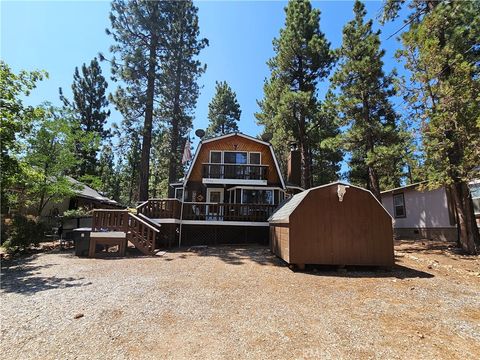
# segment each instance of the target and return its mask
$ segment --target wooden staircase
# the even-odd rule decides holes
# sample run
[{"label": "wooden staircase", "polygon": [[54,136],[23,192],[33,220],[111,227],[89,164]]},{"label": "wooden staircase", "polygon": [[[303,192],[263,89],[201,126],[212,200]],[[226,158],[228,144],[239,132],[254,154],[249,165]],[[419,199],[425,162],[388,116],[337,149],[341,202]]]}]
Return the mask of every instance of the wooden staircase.
[{"label": "wooden staircase", "polygon": [[121,231],[126,233],[127,242],[129,241],[139,250],[146,255],[154,255],[160,250],[156,248],[160,233],[160,226],[152,221],[147,217],[141,214],[135,214],[131,213],[127,210],[110,210],[102,209],[93,211],[92,226],[92,232],[113,231]]}]

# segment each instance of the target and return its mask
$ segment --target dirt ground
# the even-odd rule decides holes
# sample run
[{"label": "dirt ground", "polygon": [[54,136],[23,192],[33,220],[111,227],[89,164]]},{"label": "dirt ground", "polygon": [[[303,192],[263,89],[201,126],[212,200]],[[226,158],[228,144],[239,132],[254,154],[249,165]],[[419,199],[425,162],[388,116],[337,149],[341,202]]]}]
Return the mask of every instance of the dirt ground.
[{"label": "dirt ground", "polygon": [[177,251],[153,258],[138,256],[108,260],[76,258],[70,251],[53,251],[3,262],[0,297],[1,349],[2,359],[155,359],[159,358],[306,359],[480,359],[480,257],[458,255],[454,248],[443,243],[399,241],[396,245],[396,265],[392,270],[307,268],[306,272],[294,272],[263,247],[220,247]]}]

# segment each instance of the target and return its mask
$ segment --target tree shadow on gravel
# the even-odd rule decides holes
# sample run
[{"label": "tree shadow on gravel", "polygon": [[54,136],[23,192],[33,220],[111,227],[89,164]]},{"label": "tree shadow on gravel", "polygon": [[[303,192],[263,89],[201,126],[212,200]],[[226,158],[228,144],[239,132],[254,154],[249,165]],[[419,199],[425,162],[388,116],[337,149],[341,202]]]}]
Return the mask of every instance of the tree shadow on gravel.
[{"label": "tree shadow on gravel", "polygon": [[455,243],[443,241],[423,240],[395,240],[395,246],[396,244],[395,250],[400,253],[419,254],[423,254],[427,255],[431,254],[438,255],[444,255],[456,260],[455,257],[459,257],[463,260],[478,260],[478,255],[471,255],[467,254],[464,250],[459,247]]},{"label": "tree shadow on gravel", "polygon": [[397,264],[390,268],[386,268],[370,266],[347,266],[343,267],[333,266],[307,265],[305,271],[301,272],[311,275],[320,276],[352,277],[350,278],[395,278],[399,279],[418,278],[432,278],[435,276],[429,273]]},{"label": "tree shadow on gravel", "polygon": [[53,266],[56,264],[48,264],[42,265],[32,264],[32,261],[36,259],[38,255],[31,255],[31,256],[19,258],[8,261],[2,261],[1,266],[1,280],[0,293],[15,293],[27,295],[32,295],[38,292],[55,289],[86,286],[92,284],[80,282],[85,278],[63,277],[52,276],[54,277],[41,276],[42,270]]},{"label": "tree shadow on gravel", "polygon": [[[286,266],[285,263],[270,252],[269,248],[262,246],[251,245],[241,246],[243,245],[235,246],[228,245],[224,246],[194,246],[187,248],[172,250],[174,251],[169,250],[170,253],[181,252],[189,252],[201,257],[215,257],[231,265],[244,265],[253,262],[265,266]],[[183,254],[176,258],[186,259],[188,257]],[[165,261],[171,261],[176,259],[165,258]]]}]

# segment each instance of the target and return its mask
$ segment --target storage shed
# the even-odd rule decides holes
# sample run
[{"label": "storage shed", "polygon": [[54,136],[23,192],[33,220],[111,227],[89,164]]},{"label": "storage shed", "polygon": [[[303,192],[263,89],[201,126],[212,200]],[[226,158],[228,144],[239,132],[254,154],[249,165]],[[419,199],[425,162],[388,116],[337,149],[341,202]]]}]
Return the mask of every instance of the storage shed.
[{"label": "storage shed", "polygon": [[393,265],[394,261],[392,218],[379,201],[368,190],[341,182],[336,182],[307,190],[297,194],[281,205],[269,219],[270,227],[270,243],[271,251],[290,264],[295,264],[302,268],[307,264],[389,266]]}]

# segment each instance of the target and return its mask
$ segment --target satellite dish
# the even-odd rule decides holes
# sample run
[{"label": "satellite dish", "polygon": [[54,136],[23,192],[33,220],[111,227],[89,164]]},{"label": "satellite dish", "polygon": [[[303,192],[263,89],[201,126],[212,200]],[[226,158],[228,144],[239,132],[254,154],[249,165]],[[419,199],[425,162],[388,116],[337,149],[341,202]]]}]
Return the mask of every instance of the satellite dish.
[{"label": "satellite dish", "polygon": [[201,139],[202,138],[205,136],[205,131],[202,129],[198,129],[195,131],[195,135]]},{"label": "satellite dish", "polygon": [[266,142],[268,142],[272,140],[273,136],[273,134],[269,132],[265,133],[264,133],[261,135],[261,139]]}]

